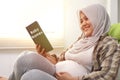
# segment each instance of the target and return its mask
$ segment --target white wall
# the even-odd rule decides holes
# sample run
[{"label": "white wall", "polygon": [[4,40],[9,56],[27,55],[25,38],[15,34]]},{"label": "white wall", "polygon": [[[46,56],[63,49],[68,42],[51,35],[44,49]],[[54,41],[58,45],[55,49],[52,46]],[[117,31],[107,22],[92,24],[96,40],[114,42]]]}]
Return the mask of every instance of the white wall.
[{"label": "white wall", "polygon": [[118,22],[120,22],[120,0],[118,0]]},{"label": "white wall", "polygon": [[107,0],[107,8],[110,15],[111,23],[112,24],[119,22],[118,21],[118,16],[119,18],[118,13],[118,1],[120,0]]}]

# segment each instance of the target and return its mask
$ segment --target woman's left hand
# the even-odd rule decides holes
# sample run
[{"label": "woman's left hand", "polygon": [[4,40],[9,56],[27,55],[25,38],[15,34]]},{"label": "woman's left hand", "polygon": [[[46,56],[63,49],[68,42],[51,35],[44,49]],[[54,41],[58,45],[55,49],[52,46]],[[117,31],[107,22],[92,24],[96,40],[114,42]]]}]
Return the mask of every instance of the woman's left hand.
[{"label": "woman's left hand", "polygon": [[73,76],[66,72],[58,72],[60,73],[56,73],[55,75],[57,79],[58,80],[78,80],[78,78],[77,77],[73,77]]}]

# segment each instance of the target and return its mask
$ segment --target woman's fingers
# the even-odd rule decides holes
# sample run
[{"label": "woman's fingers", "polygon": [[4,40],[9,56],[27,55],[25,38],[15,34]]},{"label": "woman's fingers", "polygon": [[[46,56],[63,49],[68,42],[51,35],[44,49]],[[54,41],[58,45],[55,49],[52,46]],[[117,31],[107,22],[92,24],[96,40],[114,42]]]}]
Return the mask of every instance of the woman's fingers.
[{"label": "woman's fingers", "polygon": [[37,52],[40,53],[41,51],[41,46],[40,45],[36,45]]},{"label": "woman's fingers", "polygon": [[57,79],[61,76],[60,73],[55,73],[55,76]]},{"label": "woman's fingers", "polygon": [[36,47],[37,52],[42,55],[45,55],[46,51],[45,52],[45,48],[42,48],[41,45],[37,44]]},{"label": "woman's fingers", "polygon": [[36,44],[36,50],[38,48],[39,44]]},{"label": "woman's fingers", "polygon": [[45,48],[43,48],[40,53],[44,55],[46,53]]},{"label": "woman's fingers", "polygon": [[56,78],[57,77],[61,77],[63,73],[64,74],[66,72],[58,72],[60,73],[55,73]]}]

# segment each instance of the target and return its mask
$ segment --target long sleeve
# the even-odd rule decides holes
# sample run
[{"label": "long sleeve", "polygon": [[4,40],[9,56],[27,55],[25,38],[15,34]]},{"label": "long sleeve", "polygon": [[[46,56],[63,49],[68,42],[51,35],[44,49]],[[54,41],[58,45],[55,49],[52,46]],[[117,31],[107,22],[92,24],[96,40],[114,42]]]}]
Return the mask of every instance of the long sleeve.
[{"label": "long sleeve", "polygon": [[119,66],[120,58],[120,45],[117,44],[115,40],[109,37],[105,38],[102,42],[101,40],[97,47],[95,51],[96,51],[94,55],[93,62],[94,60],[93,67],[93,71],[89,74],[82,77],[82,80],[115,80],[118,70]]}]

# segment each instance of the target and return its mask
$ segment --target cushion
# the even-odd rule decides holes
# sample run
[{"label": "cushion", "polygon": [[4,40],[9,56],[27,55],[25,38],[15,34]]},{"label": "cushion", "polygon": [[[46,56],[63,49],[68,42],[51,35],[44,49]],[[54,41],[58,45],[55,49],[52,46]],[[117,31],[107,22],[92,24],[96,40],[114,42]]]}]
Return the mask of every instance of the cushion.
[{"label": "cushion", "polygon": [[120,44],[120,23],[115,23],[117,24],[112,24],[108,33],[108,35],[109,35],[117,39]]}]

